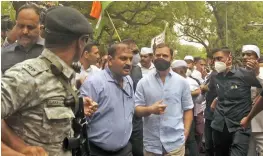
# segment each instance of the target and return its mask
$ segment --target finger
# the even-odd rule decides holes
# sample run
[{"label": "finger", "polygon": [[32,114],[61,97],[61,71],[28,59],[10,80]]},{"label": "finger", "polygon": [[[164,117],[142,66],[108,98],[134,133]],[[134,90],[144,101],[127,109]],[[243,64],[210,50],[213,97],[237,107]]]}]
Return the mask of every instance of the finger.
[{"label": "finger", "polygon": [[166,108],[168,106],[164,104],[157,106],[160,108]]},{"label": "finger", "polygon": [[157,103],[161,104],[163,101],[164,100],[161,100],[157,102]]}]

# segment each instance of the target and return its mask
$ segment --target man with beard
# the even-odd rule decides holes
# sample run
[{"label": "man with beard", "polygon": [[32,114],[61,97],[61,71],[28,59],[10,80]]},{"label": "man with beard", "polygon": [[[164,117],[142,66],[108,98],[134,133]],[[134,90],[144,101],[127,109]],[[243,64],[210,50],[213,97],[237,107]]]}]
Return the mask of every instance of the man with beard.
[{"label": "man with beard", "polygon": [[96,74],[88,78],[83,84],[80,89],[81,95],[87,96],[91,98],[98,103],[99,107],[97,112],[93,116],[88,119],[89,125],[88,129],[89,137],[90,148],[90,152],[92,156],[132,156],[132,148],[129,139],[131,135],[132,129],[132,119],[134,112],[134,98],[133,83],[131,77],[129,76],[132,66],[132,61],[133,55],[131,51],[127,45],[122,43],[118,43],[111,46],[108,50],[108,67]]},{"label": "man with beard", "polygon": [[[15,134],[22,138],[23,141],[18,143],[14,136],[2,135],[2,142],[9,146],[14,150],[8,155],[20,155],[17,153],[23,153],[26,155],[33,147],[38,146],[43,147],[47,153],[41,150],[42,153],[36,148],[34,155],[46,155],[63,156],[72,155],[71,152],[64,151],[62,144],[64,137],[72,137],[71,123],[71,119],[75,117],[70,107],[66,107],[64,102],[67,97],[73,94],[77,97],[70,82],[74,76],[74,72],[71,66],[72,62],[79,60],[85,44],[92,34],[92,28],[85,16],[75,9],[68,7],[57,7],[47,13],[45,21],[45,48],[38,58],[27,60],[17,64],[6,71],[2,78],[1,87],[2,91],[1,98],[1,118],[5,120],[7,124]],[[84,98],[84,110],[85,114],[90,114],[94,112],[90,108],[90,100]],[[25,23],[20,25],[24,31],[31,28],[30,26]],[[29,43],[27,39],[22,39],[21,43]],[[28,9],[26,13],[29,17],[30,10]],[[63,85],[59,79],[63,79]]]},{"label": "man with beard", "polygon": [[12,31],[15,31],[12,33],[15,33],[17,41],[10,45],[5,47],[6,48],[2,48],[1,59],[1,69],[3,73],[8,69],[14,65],[27,59],[35,58],[39,56],[43,50],[44,46],[44,39],[40,37],[40,20],[39,18],[41,10],[36,4],[26,4],[19,8],[17,15],[16,24]]},{"label": "man with beard", "polygon": [[[132,145],[133,155],[139,156],[143,156],[143,131],[142,118],[135,115],[133,117],[133,129],[130,141]],[[137,84],[142,77],[142,73],[141,69],[138,65],[138,62],[139,64],[141,58],[140,58],[138,46],[136,44],[134,40],[130,39],[124,39],[122,42],[122,43],[127,44],[130,50],[133,54],[132,67],[132,69],[130,73],[131,78],[133,81],[134,92],[135,92],[137,85]]]},{"label": "man with beard", "polygon": [[150,72],[154,70],[155,70],[154,64],[152,63],[153,57],[153,52],[152,48],[143,47],[142,49],[141,47],[140,57],[141,55],[141,60],[139,64],[137,65],[140,67],[141,67],[143,77],[147,75]]},{"label": "man with beard", "polygon": [[184,156],[185,152],[185,147],[184,145],[189,133],[193,118],[193,103],[189,85],[186,79],[175,73],[170,68],[170,63],[172,60],[173,50],[163,43],[156,46],[154,54],[154,64],[156,68],[156,72],[151,73],[147,76],[141,79],[138,84],[135,95],[135,106],[136,104],[135,112],[137,116],[144,117],[143,128],[143,135],[145,151],[145,156],[157,156],[161,155]]},{"label": "man with beard", "polygon": [[[263,155],[263,144],[262,140],[263,136],[263,112],[261,112],[252,120],[251,125],[251,131],[252,131],[250,139],[249,147],[248,156],[253,156],[258,154],[255,153],[260,153],[260,155]],[[257,69],[258,74],[257,78],[261,84],[262,86],[263,82],[263,74],[259,68],[258,61],[260,57],[260,49],[255,45],[244,45],[242,48],[243,60],[244,66],[249,69],[253,69],[253,68],[255,64]],[[256,98],[260,93],[261,92],[261,88],[251,87],[251,98],[253,102],[252,105],[254,105]]]}]

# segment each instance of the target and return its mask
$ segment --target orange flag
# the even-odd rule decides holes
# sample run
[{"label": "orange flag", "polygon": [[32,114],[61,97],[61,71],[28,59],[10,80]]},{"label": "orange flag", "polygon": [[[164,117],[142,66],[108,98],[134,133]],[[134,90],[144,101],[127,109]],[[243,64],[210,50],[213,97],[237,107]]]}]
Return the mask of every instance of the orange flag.
[{"label": "orange flag", "polygon": [[102,10],[102,6],[100,1],[93,1],[92,6],[91,13],[90,11],[90,16],[93,17],[97,19],[99,18]]}]

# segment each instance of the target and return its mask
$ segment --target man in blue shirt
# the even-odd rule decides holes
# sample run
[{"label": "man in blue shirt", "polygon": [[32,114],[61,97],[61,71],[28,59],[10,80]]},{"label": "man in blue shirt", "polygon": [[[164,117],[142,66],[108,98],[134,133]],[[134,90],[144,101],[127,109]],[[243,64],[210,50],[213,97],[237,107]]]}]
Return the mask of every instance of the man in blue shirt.
[{"label": "man in blue shirt", "polygon": [[126,44],[120,43],[111,46],[108,50],[108,67],[105,69],[92,76],[85,81],[80,89],[81,95],[87,96],[91,98],[98,103],[98,110],[93,116],[88,119],[89,124],[88,129],[88,137],[90,144],[90,151],[92,156],[132,156],[131,150],[132,150],[129,140],[132,130],[132,120],[134,112],[134,98],[133,83],[129,75],[131,70],[132,65],[131,63],[133,56],[132,52]]},{"label": "man in blue shirt", "polygon": [[158,44],[154,53],[154,64],[156,68],[156,72],[151,73],[141,79],[138,84],[135,95],[135,101],[136,107],[135,112],[137,116],[143,116],[144,118],[143,128],[144,134],[144,138],[145,156],[157,156],[165,154],[173,156],[184,156],[185,152],[185,141],[189,133],[193,118],[193,114],[192,110],[193,106],[190,89],[187,80],[175,73],[170,68],[170,63],[172,60],[173,50],[164,44]]}]

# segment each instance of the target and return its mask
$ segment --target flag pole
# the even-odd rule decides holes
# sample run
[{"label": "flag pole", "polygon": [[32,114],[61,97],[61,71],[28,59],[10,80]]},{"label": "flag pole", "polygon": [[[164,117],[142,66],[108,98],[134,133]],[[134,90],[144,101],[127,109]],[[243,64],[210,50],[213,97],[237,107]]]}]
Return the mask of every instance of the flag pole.
[{"label": "flag pole", "polygon": [[106,11],[106,12],[109,18],[114,29],[120,42],[121,42],[121,38],[120,37],[114,24],[107,10]]}]

